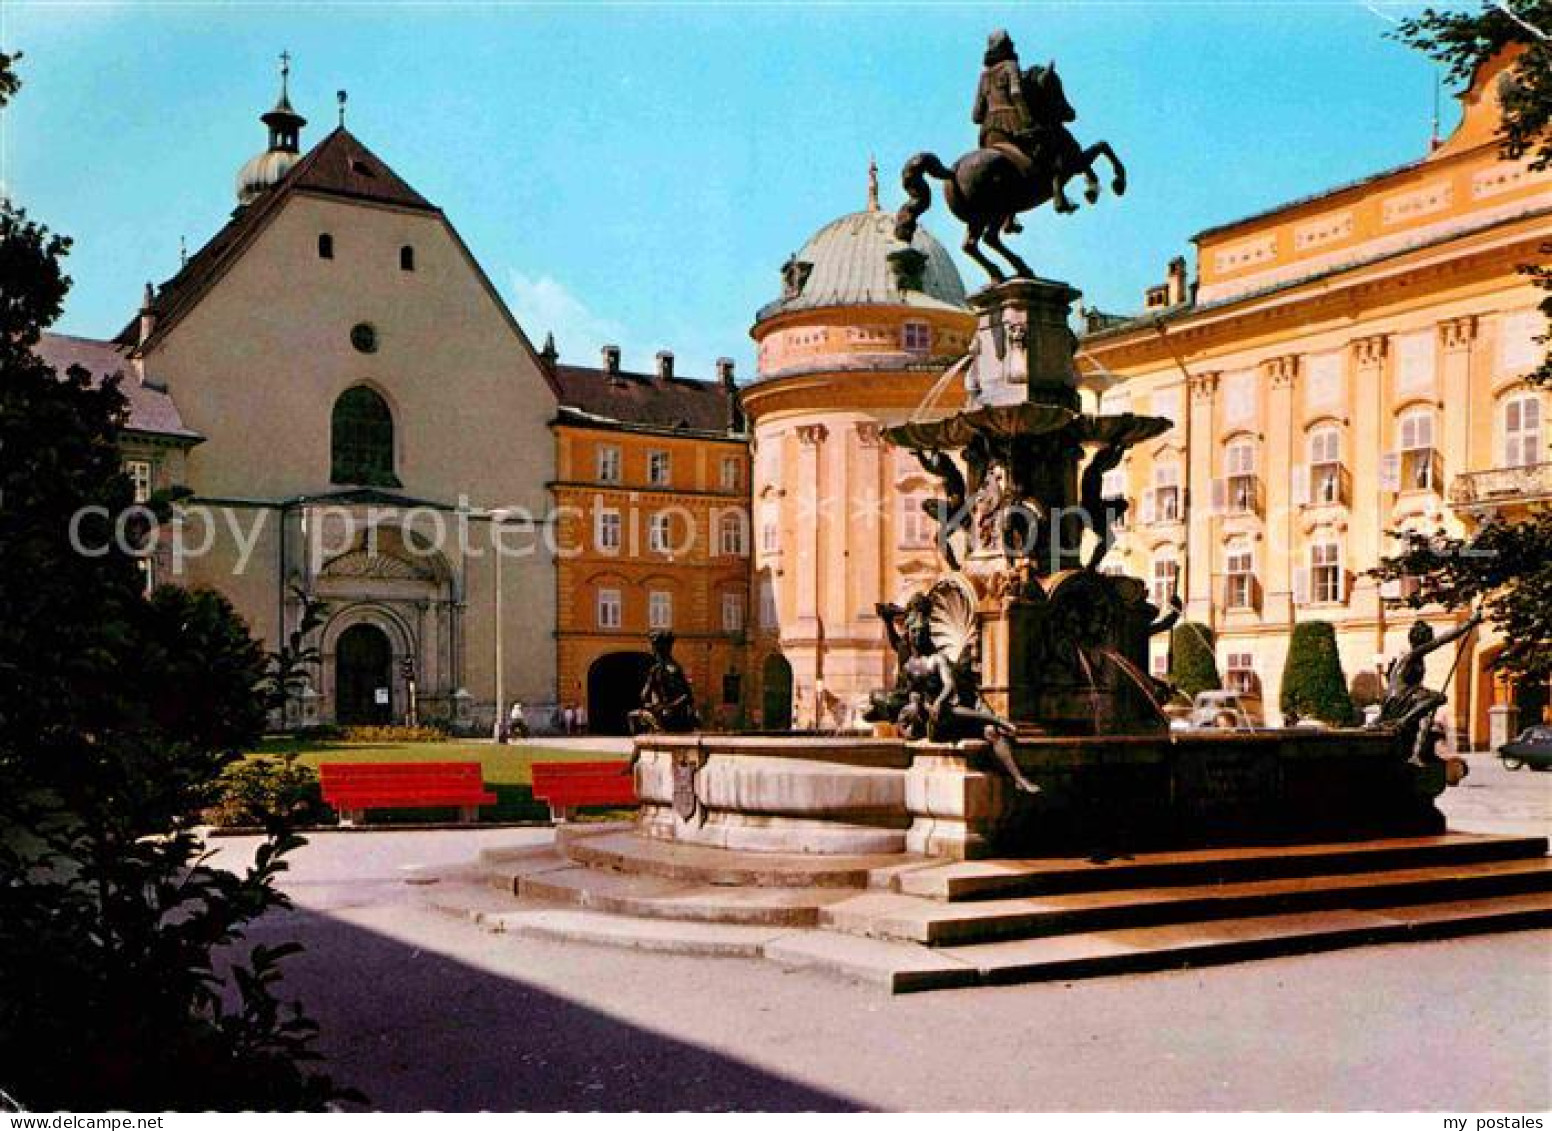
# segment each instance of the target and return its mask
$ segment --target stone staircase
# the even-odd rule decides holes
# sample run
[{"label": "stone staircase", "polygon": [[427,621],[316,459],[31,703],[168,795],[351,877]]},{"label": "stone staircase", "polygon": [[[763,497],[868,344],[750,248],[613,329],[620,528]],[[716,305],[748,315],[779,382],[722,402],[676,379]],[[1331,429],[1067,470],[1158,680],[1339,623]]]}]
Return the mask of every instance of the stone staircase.
[{"label": "stone staircase", "polygon": [[577,825],[559,829],[553,848],[485,851],[475,869],[426,889],[430,903],[496,930],[534,937],[694,954],[756,957],[872,980],[894,991],[1080,977],[1206,964],[1379,943],[1552,926],[1552,867],[1546,838],[1459,834],[1357,842],[1192,850],[1098,859],[1063,858],[954,862],[896,855],[847,857],[737,852],[647,840],[620,826]]}]

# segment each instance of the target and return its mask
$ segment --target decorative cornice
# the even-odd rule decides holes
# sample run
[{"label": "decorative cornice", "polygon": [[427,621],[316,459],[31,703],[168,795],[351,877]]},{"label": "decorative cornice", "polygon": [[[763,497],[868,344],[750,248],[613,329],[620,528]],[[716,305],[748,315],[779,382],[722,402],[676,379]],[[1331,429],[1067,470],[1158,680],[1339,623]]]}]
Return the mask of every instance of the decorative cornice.
[{"label": "decorative cornice", "polygon": [[1389,335],[1378,334],[1355,339],[1351,343],[1358,366],[1377,366],[1382,364],[1388,352]]},{"label": "decorative cornice", "polygon": [[1290,388],[1296,380],[1299,368],[1299,356],[1294,353],[1268,359],[1262,363],[1262,368],[1273,389]]},{"label": "decorative cornice", "polygon": [[862,446],[870,448],[878,447],[882,442],[883,425],[876,421],[860,421],[855,424],[855,430],[858,441]]},{"label": "decorative cornice", "polygon": [[1478,327],[1478,318],[1474,315],[1467,315],[1442,321],[1439,325],[1440,340],[1445,350],[1450,351],[1468,349],[1476,338]]},{"label": "decorative cornice", "polygon": [[795,430],[800,442],[806,446],[815,447],[824,442],[828,435],[828,429],[824,424],[816,423],[800,426]]},{"label": "decorative cornice", "polygon": [[1191,375],[1188,383],[1192,399],[1198,401],[1210,401],[1215,395],[1219,385],[1220,374],[1216,371]]}]

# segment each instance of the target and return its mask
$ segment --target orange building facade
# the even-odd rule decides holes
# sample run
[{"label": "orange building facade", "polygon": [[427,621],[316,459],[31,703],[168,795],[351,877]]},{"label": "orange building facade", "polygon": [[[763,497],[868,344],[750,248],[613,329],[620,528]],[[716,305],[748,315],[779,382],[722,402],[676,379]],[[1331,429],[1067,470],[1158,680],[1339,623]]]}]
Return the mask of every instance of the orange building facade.
[{"label": "orange building facade", "polygon": [[749,450],[730,361],[721,361],[716,381],[689,380],[674,373],[672,354],[660,352],[653,374],[623,371],[618,349],[606,346],[599,369],[560,364],[551,346],[545,351],[560,390],[560,407],[555,421],[556,469],[557,682],[559,703],[583,710],[587,729],[600,733],[625,733],[627,712],[636,706],[648,667],[647,634],[654,629],[672,630],[678,641],[675,652],[696,689],[703,724],[721,729],[748,726],[752,720],[747,650],[749,618]]}]

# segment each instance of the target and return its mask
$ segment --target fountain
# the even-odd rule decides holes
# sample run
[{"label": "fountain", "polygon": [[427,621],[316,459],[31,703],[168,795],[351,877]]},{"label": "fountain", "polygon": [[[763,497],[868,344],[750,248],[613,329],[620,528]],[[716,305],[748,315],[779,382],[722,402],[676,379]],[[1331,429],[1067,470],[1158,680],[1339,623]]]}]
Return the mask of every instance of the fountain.
[{"label": "fountain", "polygon": [[[1515,861],[1512,880],[1488,876],[1494,892],[1543,889],[1545,840],[1447,837],[1434,799],[1465,770],[1420,737],[1441,697],[1419,687],[1420,659],[1376,729],[1170,730],[1160,706],[1170,689],[1145,673],[1149,637],[1172,626],[1179,610],[1156,608],[1141,580],[1100,569],[1126,503],[1105,497],[1102,480],[1131,447],[1169,430],[1163,418],[1082,413],[1069,317],[1077,290],[1036,276],[1000,242],[1021,213],[1053,196],[1062,210],[1061,182],[1081,173],[1098,193],[1090,165],[1105,143],[1080,151],[1065,129],[1072,116],[1052,66],[1021,73],[1032,119],[1054,114],[1037,146],[1021,146],[983,125],[983,146],[948,169],[927,153],[906,164],[902,239],[928,204],[923,173],[946,179],[945,200],[968,228],[967,250],[993,278],[971,301],[978,323],[969,356],[950,370],[964,383],[964,409],[887,428],[887,442],[912,452],[942,489],[924,508],[937,524],[943,570],[901,606],[876,607],[899,675],[873,696],[869,717],[894,735],[741,735],[693,731],[683,673],[675,666],[650,682],[631,761],[641,808],[629,832],[562,829],[559,866],[522,864],[497,873],[522,896],[630,915],[748,925],[821,926],[845,934],[932,945],[1088,930],[1099,924],[1222,918],[1234,907],[1348,907],[1354,872],[1375,871],[1362,907],[1381,905],[1403,881],[1377,871],[1415,861]],[[1073,969],[1071,948],[981,956],[969,964],[907,949],[880,957],[891,983],[953,984],[1038,969]],[[1255,877],[1307,877],[1288,890],[1113,893],[1160,876],[1210,885]],[[1053,927],[1060,909],[998,908],[992,896],[1100,890],[1072,904],[1073,925]],[[767,955],[846,966],[855,958],[822,940],[757,942]],[[1096,941],[1093,961],[1156,953],[1152,940]],[[1222,953],[1248,953],[1246,938],[1314,937],[1283,924],[1245,931]],[[981,238],[1015,267],[1011,280],[978,250]],[[1503,912],[1546,921],[1552,901]],[[841,897],[840,888],[897,893]],[[956,899],[988,899],[971,914]]]}]

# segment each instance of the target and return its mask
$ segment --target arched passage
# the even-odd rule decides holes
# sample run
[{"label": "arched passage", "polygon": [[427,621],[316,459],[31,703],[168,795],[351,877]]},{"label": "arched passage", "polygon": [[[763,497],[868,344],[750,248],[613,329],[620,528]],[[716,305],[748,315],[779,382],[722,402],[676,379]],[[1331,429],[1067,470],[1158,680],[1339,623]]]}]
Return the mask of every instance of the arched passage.
[{"label": "arched passage", "polygon": [[629,733],[627,715],[640,706],[640,694],[651,665],[651,656],[644,652],[615,652],[598,657],[589,667],[587,681],[587,718],[590,731],[597,734],[621,735]]},{"label": "arched passage", "polygon": [[784,656],[778,653],[771,653],[764,661],[762,675],[763,688],[761,730],[789,730],[792,724],[792,708],[793,674],[791,666]]},{"label": "arched passage", "polygon": [[350,626],[341,633],[335,645],[335,673],[336,719],[341,725],[385,725],[392,721],[391,691],[392,685],[392,648],[386,633],[375,624],[362,622]]}]

